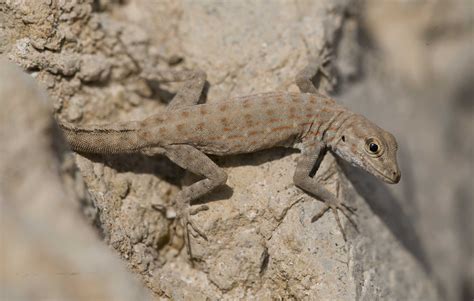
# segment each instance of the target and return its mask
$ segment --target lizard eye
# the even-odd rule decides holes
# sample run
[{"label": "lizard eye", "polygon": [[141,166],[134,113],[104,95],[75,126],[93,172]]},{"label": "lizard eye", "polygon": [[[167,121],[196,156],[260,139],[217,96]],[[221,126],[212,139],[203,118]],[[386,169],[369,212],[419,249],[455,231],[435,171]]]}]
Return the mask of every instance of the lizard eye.
[{"label": "lizard eye", "polygon": [[368,138],[366,141],[366,151],[369,155],[376,156],[380,156],[382,153],[382,148],[380,142],[375,138]]},{"label": "lizard eye", "polygon": [[378,150],[378,145],[375,143],[370,143],[369,145],[369,149],[372,153],[376,153]]}]

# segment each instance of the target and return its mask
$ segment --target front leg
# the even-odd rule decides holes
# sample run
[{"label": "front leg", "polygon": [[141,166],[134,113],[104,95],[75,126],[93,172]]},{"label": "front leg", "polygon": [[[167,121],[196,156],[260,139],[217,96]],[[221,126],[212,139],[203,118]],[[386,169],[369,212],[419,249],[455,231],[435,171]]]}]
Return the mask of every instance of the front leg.
[{"label": "front leg", "polygon": [[314,79],[319,72],[328,80],[332,87],[331,77],[327,69],[326,70],[326,65],[330,62],[331,58],[331,54],[327,49],[323,49],[318,57],[314,56],[309,57],[309,62],[307,66],[296,75],[295,81],[297,85],[302,93],[310,93],[318,95],[323,97],[327,97],[320,93],[313,84],[312,80]]},{"label": "front leg", "polygon": [[355,222],[351,219],[350,214],[354,213],[352,209],[343,202],[339,201],[336,196],[323,187],[317,184],[311,176],[311,172],[315,169],[317,171],[325,153],[324,148],[319,144],[303,148],[302,152],[297,164],[293,179],[295,185],[319,199],[325,202],[324,208],[312,218],[312,223],[321,218],[330,208],[334,215],[339,228],[343,236],[344,240],[346,240],[346,236],[341,224],[338,212],[339,209],[354,226],[357,229]]}]

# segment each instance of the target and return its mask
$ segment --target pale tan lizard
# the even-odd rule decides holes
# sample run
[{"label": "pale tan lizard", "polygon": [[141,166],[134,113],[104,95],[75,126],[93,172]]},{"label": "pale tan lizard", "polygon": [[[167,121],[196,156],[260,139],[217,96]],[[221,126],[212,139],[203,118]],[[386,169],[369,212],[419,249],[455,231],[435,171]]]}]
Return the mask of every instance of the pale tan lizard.
[{"label": "pale tan lizard", "polygon": [[345,238],[338,214],[338,209],[350,220],[351,209],[327,190],[316,183],[310,173],[318,168],[326,149],[388,183],[398,183],[401,175],[396,159],[397,144],[393,135],[385,131],[361,115],[354,113],[339,105],[332,99],[319,93],[310,81],[322,66],[314,62],[298,74],[296,81],[302,93],[272,92],[239,97],[215,104],[197,104],[207,76],[203,72],[171,73],[158,77],[159,80],[180,80],[185,81],[182,89],[176,94],[165,113],[157,114],[140,121],[100,126],[77,127],[64,123],[60,125],[72,149],[78,152],[111,154],[140,152],[149,155],[162,154],[181,167],[205,178],[181,190],[176,197],[177,216],[184,228],[188,252],[191,257],[188,225],[206,240],[206,236],[189,217],[208,208],[207,204],[192,209],[190,203],[218,186],[226,184],[227,173],[214,163],[206,154],[225,155],[248,153],[279,146],[296,148],[302,151],[293,177],[295,185],[324,202],[326,207],[311,220],[316,221],[330,208],[333,212],[339,227]]}]

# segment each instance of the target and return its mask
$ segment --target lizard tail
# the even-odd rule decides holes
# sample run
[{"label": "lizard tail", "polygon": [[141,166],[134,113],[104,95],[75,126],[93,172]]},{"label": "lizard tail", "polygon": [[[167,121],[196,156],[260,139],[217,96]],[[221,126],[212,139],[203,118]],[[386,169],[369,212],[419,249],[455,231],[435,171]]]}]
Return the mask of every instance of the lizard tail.
[{"label": "lizard tail", "polygon": [[109,154],[132,153],[146,146],[145,140],[140,138],[140,131],[139,122],[129,122],[125,124],[119,124],[99,126],[94,126],[76,127],[70,124],[62,122],[58,122],[59,126],[73,151],[85,153]]}]

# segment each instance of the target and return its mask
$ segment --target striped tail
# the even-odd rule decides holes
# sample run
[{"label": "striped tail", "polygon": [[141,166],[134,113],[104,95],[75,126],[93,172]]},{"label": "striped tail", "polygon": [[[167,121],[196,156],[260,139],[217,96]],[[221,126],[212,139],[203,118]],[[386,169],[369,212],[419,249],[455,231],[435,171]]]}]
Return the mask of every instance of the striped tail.
[{"label": "striped tail", "polygon": [[122,125],[118,124],[99,126],[89,126],[77,128],[69,124],[58,122],[61,129],[67,141],[74,151],[86,153],[109,154],[132,153],[146,146],[146,141],[140,138],[140,131],[139,122],[129,122]]}]

